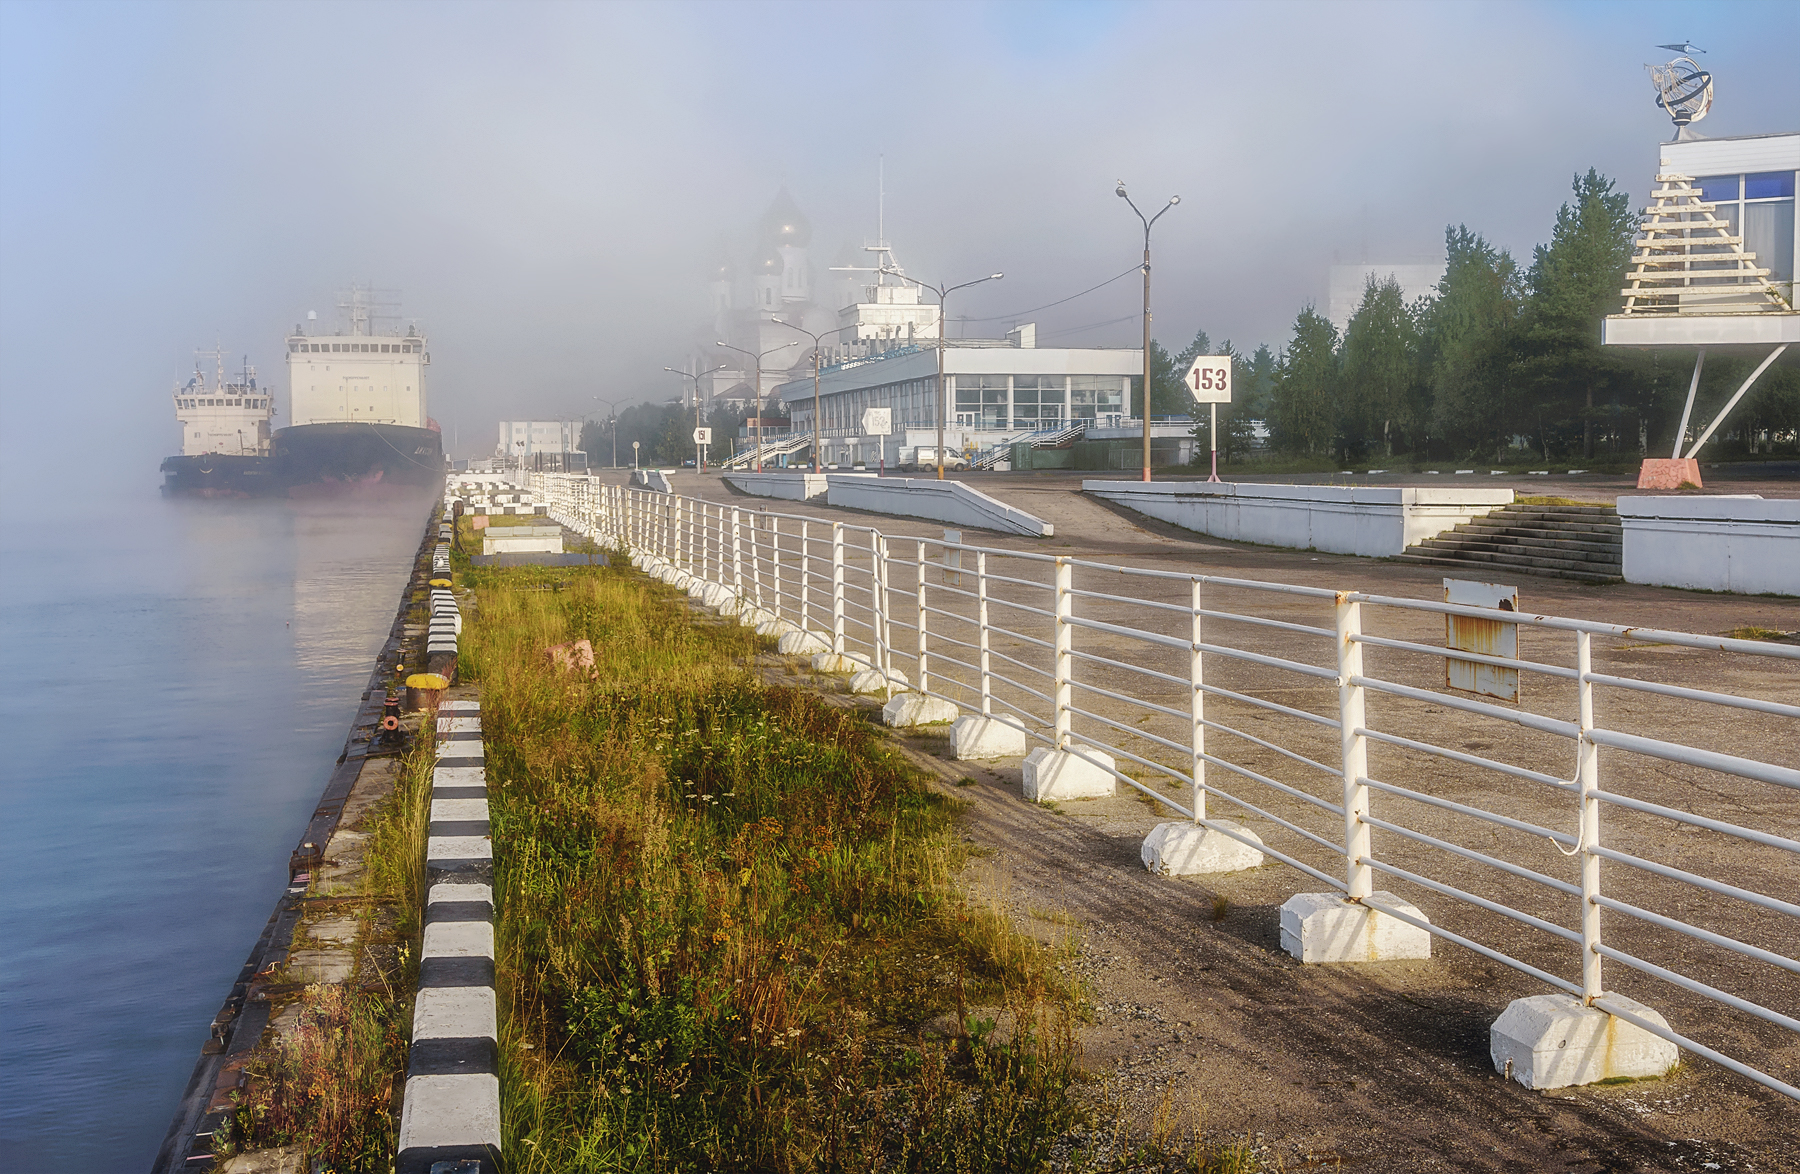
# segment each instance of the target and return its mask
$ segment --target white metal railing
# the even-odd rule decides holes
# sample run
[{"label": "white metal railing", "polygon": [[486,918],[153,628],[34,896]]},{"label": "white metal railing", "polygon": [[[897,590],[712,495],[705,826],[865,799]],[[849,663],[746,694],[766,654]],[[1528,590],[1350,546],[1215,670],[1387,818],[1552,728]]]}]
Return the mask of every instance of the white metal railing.
[{"label": "white metal railing", "polygon": [[[1208,813],[1218,802],[1258,824],[1259,850],[1336,891],[1595,1005],[1785,1096],[1800,1099],[1772,1057],[1795,1046],[1800,1019],[1773,973],[1799,974],[1800,647],[1094,561],[885,533],[870,527],[605,485],[596,478],[543,474],[532,479],[553,517],[675,580],[719,585],[734,601],[887,673],[908,672],[916,689],[982,713],[1014,716],[1034,741],[1082,757],[1169,810],[1244,843],[1251,840]],[[1503,658],[1445,648],[1443,623],[1451,616],[1519,625],[1519,657]],[[1513,705],[1447,687],[1448,659],[1518,670],[1521,702]],[[1679,1031],[1643,1019],[1614,999],[1603,978],[1610,972],[1641,992],[1662,983]],[[1382,900],[1376,879],[1402,883],[1433,907],[1426,922]],[[1716,1019],[1720,1007],[1778,1030],[1777,1042]],[[1686,686],[1698,669],[1731,678],[1732,691]],[[1754,1051],[1734,1059],[1704,1039]],[[1602,888],[1602,863],[1627,870]]]}]

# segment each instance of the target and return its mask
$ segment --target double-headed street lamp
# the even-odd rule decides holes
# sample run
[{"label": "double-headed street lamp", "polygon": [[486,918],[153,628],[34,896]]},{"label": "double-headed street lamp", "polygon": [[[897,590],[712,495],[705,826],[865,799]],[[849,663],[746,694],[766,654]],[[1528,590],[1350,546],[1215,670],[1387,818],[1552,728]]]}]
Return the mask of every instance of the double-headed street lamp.
[{"label": "double-headed street lamp", "polygon": [[822,353],[822,337],[838,332],[845,328],[837,328],[816,334],[771,315],[771,321],[795,330],[812,338],[815,344],[812,354],[814,365],[814,440],[813,449],[815,460],[815,473],[822,473],[820,395],[820,372]]},{"label": "double-headed street lamp", "polygon": [[1143,457],[1142,480],[1148,483],[1151,479],[1151,400],[1152,384],[1151,319],[1151,259],[1150,244],[1151,230],[1155,222],[1171,208],[1181,201],[1178,195],[1171,198],[1166,206],[1153,217],[1147,218],[1129,197],[1124,182],[1120,180],[1115,193],[1126,202],[1139,217],[1144,229],[1144,250],[1142,268],[1144,279],[1143,318],[1143,358],[1144,366],[1142,400],[1143,422]]},{"label": "double-headed street lamp", "polygon": [[944,351],[947,332],[947,320],[944,304],[948,293],[989,281],[1003,279],[1003,273],[997,273],[958,285],[945,287],[935,286],[890,268],[883,268],[878,271],[911,283],[937,294],[939,298],[939,308],[937,360],[937,401],[935,413],[937,424],[937,444],[936,449],[937,479],[942,480],[944,475],[945,416],[948,406],[944,365]]},{"label": "double-headed street lamp", "polygon": [[673,367],[665,366],[665,371],[677,374],[691,381],[693,385],[696,427],[696,472],[704,472],[704,456],[698,438],[698,431],[701,426],[701,398],[698,386],[700,378],[726,368],[727,364],[721,364],[709,371],[691,374]]},{"label": "double-headed street lamp", "polygon": [[761,414],[762,378],[762,359],[767,356],[796,345],[798,341],[792,341],[759,353],[728,345],[721,340],[716,345],[721,348],[751,357],[756,362],[756,395],[755,438],[756,451],[755,458],[755,471],[762,472],[762,418]]}]

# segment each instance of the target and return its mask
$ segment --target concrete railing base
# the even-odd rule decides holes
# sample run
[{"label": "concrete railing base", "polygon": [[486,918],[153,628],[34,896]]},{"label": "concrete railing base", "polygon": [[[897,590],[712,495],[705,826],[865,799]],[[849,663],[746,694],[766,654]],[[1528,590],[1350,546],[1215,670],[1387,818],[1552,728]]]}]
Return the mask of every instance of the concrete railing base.
[{"label": "concrete railing base", "polygon": [[1027,750],[1027,736],[1020,720],[1010,716],[969,714],[956,719],[951,732],[953,756],[959,760],[996,759],[1026,756]]},{"label": "concrete railing base", "polygon": [[[1590,1084],[1614,1078],[1651,1078],[1664,1076],[1680,1062],[1676,1045],[1599,1008],[1590,1007],[1565,992],[1515,999],[1490,1028],[1490,1055],[1496,1071],[1530,1089],[1538,1090]],[[1656,1011],[1616,994],[1607,997],[1640,1018],[1667,1027],[1665,1018]]]},{"label": "concrete railing base", "polygon": [[1023,768],[1023,796],[1028,801],[1043,802],[1110,797],[1116,795],[1116,777],[1095,763],[1103,763],[1109,768],[1115,765],[1113,757],[1083,743],[1074,746],[1085,758],[1069,752],[1040,747],[1025,758]]},{"label": "concrete railing base", "polygon": [[[1142,841],[1141,858],[1149,872],[1170,876],[1200,875],[1238,871],[1258,867],[1265,861],[1260,850],[1215,829],[1184,821],[1161,823]],[[1231,821],[1215,820],[1215,824],[1260,845],[1260,838],[1242,825]]]},{"label": "concrete railing base", "polygon": [[849,688],[853,694],[891,694],[910,688],[910,681],[901,670],[882,671],[871,667],[855,672],[850,679]]},{"label": "concrete railing base", "polygon": [[946,700],[917,693],[904,693],[891,697],[883,707],[882,716],[885,725],[895,728],[902,728],[956,721],[960,711],[957,706]]},{"label": "concrete railing base", "polygon": [[[1361,903],[1347,901],[1340,893],[1297,893],[1280,908],[1280,943],[1284,951],[1304,963],[1362,962],[1430,958],[1432,937],[1427,931]],[[1371,896],[1382,904],[1396,908],[1421,921],[1429,920],[1417,907],[1381,890]]]},{"label": "concrete railing base", "polygon": [[824,653],[829,654],[830,648],[829,643],[817,635],[797,629],[793,629],[781,635],[778,641],[778,652],[785,655],[814,656]]}]

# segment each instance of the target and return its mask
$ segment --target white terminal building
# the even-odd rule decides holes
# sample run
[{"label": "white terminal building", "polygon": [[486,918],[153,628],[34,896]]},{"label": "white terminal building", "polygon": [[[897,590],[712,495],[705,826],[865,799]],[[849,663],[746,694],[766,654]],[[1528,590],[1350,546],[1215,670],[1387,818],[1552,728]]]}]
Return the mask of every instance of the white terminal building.
[{"label": "white terminal building", "polygon": [[565,454],[582,452],[579,446],[581,426],[580,421],[501,421],[498,426],[499,434],[495,455],[505,457],[528,457],[543,453]]},{"label": "white terminal building", "polygon": [[[864,247],[861,259],[846,251],[823,282],[809,260],[812,227],[784,189],[764,215],[749,280],[723,255],[709,289],[710,316],[691,361],[705,403],[781,403],[790,415],[791,432],[778,451],[765,448],[765,461],[806,459],[813,429],[813,335],[822,336],[821,427],[825,463],[908,464],[934,451],[941,412],[947,453],[969,457],[1036,433],[1041,441],[1079,428],[1083,440],[1140,439],[1143,422],[1131,418],[1130,386],[1142,376],[1143,354],[1139,348],[1039,347],[1034,323],[1019,325],[997,338],[946,339],[944,403],[937,402],[939,310],[930,293],[903,279],[886,240]],[[1184,415],[1152,423],[1158,463],[1184,462],[1192,456],[1192,420]],[[864,411],[885,408],[892,414],[889,434],[864,435]],[[745,353],[763,353],[761,388]]]}]

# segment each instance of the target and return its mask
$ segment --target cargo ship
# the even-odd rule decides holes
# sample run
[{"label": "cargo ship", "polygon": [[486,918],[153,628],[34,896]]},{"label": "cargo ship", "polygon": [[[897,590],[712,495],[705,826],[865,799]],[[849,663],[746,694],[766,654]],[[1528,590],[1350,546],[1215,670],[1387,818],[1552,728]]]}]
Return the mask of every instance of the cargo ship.
[{"label": "cargo ship", "polygon": [[193,376],[173,389],[172,398],[182,437],[182,453],[165,458],[161,465],[163,494],[209,497],[252,497],[279,491],[272,453],[270,424],[276,410],[271,392],[257,385],[255,372],[246,361],[234,382],[225,375],[223,350],[216,348],[211,352],[196,352],[197,358],[213,358],[215,371],[211,387],[198,361]]},{"label": "cargo ship", "polygon": [[291,424],[274,432],[273,451],[277,481],[290,497],[309,497],[380,492],[391,487],[441,486],[445,470],[441,430],[427,412],[426,370],[431,362],[426,339],[415,327],[382,329],[382,322],[398,320],[369,288],[354,287],[340,303],[340,330],[327,336],[298,325],[286,341]]}]

